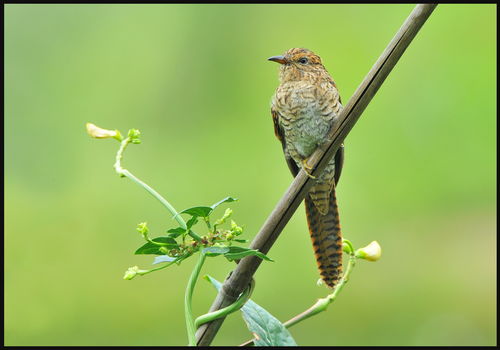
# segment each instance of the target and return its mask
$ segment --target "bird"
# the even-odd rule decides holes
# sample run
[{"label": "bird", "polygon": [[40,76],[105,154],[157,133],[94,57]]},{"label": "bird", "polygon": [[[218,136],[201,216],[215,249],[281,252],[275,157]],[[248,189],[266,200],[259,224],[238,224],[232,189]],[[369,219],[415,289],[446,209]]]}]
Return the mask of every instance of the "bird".
[{"label": "bird", "polygon": [[304,48],[291,48],[282,55],[269,57],[269,61],[280,63],[279,76],[280,83],[271,100],[271,113],[276,137],[281,142],[286,161],[293,176],[297,175],[301,168],[315,181],[305,197],[306,217],[316,259],[322,281],[330,288],[334,288],[338,283],[342,274],[342,238],[335,189],[340,177],[344,161],[344,148],[343,143],[321,174],[314,177],[307,161],[314,151],[327,141],[329,131],[334,127],[343,108],[336,84],[322,63],[321,58],[313,52]]}]

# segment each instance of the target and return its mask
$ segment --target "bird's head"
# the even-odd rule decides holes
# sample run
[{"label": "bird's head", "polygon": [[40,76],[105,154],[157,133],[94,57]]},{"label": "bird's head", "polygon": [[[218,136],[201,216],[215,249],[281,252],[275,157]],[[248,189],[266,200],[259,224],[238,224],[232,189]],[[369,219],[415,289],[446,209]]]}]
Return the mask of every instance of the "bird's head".
[{"label": "bird's head", "polygon": [[270,57],[268,60],[276,62],[280,64],[280,78],[282,81],[287,80],[300,80],[309,77],[313,77],[326,71],[321,61],[321,58],[308,49],[300,48],[291,48],[282,55]]}]

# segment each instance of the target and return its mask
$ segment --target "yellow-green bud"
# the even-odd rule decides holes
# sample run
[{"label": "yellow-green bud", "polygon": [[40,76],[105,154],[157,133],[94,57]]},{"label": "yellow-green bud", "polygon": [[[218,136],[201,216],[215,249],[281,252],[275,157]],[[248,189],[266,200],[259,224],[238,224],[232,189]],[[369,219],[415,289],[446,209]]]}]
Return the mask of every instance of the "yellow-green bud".
[{"label": "yellow-green bud", "polygon": [[231,216],[233,212],[232,209],[228,208],[227,208],[222,218],[218,219],[215,224],[217,225],[221,225],[224,224],[227,219]]},{"label": "yellow-green bud", "polygon": [[364,259],[370,261],[376,261],[380,259],[381,255],[382,252],[381,247],[377,241],[374,241],[365,247],[356,250],[355,255],[357,258]]},{"label": "yellow-green bud", "polygon": [[243,228],[239,226],[232,220],[231,221],[231,230],[233,234],[237,236],[242,234],[243,232]]},{"label": "yellow-green bud", "polygon": [[225,211],[225,212],[222,218],[224,221],[231,216],[233,212],[232,209],[228,208]]},{"label": "yellow-green bud", "polygon": [[137,231],[142,234],[145,239],[147,239],[149,231],[148,227],[146,222],[145,222],[138,224],[137,229]]},{"label": "yellow-green bud", "polygon": [[348,240],[343,238],[342,241],[342,248],[344,252],[348,254],[352,254],[354,252],[353,249],[354,249],[351,242]]},{"label": "yellow-green bud", "polygon": [[226,235],[226,239],[229,241],[233,239],[234,238],[233,234],[229,233]]},{"label": "yellow-green bud", "polygon": [[114,138],[120,140],[121,140],[121,136],[118,130],[110,130],[101,128],[91,123],[87,123],[86,126],[87,132],[91,137],[99,139],[110,138]]},{"label": "yellow-green bud", "polygon": [[131,267],[126,271],[124,277],[122,278],[126,280],[130,280],[132,279],[136,276],[139,271],[139,270],[138,266],[135,266]]},{"label": "yellow-green bud", "polygon": [[131,143],[135,144],[139,144],[141,143],[140,136],[140,131],[136,129],[130,129],[128,132],[128,138],[129,138]]}]

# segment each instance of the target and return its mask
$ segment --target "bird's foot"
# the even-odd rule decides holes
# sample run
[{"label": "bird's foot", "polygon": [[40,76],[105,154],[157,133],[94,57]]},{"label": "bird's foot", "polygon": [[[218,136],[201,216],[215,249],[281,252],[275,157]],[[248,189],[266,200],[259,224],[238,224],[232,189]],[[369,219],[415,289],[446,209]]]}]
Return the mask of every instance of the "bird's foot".
[{"label": "bird's foot", "polygon": [[302,165],[302,168],[305,172],[307,176],[313,179],[316,179],[316,176],[313,176],[311,173],[312,167],[308,165],[307,160],[307,158],[301,161]]}]

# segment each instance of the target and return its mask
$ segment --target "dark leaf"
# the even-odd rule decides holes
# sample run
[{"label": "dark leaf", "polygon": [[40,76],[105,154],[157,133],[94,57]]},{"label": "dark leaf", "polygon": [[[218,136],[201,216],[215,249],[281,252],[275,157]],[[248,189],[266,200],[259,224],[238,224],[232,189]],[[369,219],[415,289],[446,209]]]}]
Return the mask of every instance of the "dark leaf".
[{"label": "dark leaf", "polygon": [[186,231],[191,229],[198,221],[198,217],[196,216],[191,217],[189,220],[188,220],[186,224],[187,228]]},{"label": "dark leaf", "polygon": [[256,256],[264,260],[270,261],[274,261],[268,257],[264,254],[256,250],[235,246],[231,246],[233,247],[229,247],[229,252],[223,255],[227,258],[227,259],[232,260],[240,259],[247,256],[252,256],[250,255]]},{"label": "dark leaf", "polygon": [[[248,300],[240,310],[242,311],[244,319],[250,332],[256,335],[254,342],[254,346],[297,346],[293,338],[290,333],[283,324],[266,310],[251,300]],[[219,291],[222,285],[222,284],[213,278],[207,275],[205,278]]]},{"label": "dark leaf", "polygon": [[174,239],[181,235],[182,234],[186,232],[186,229],[185,229],[181,227],[176,227],[178,228],[171,229],[166,232],[169,233],[168,237],[170,237]]},{"label": "dark leaf", "polygon": [[167,249],[174,249],[179,247],[175,240],[170,237],[156,237],[152,241],[163,244],[161,246],[150,242],[148,242],[136,250],[134,254],[145,254],[164,255],[165,253],[160,250],[160,247],[164,247]]},{"label": "dark leaf", "polygon": [[212,211],[213,210],[212,207],[200,206],[196,207],[194,207],[186,209],[180,212],[179,214],[188,214],[192,216],[201,217],[207,217]]},{"label": "dark leaf", "polygon": [[213,209],[217,208],[220,204],[227,202],[233,202],[239,200],[236,198],[231,197],[227,197],[218,202],[212,205],[211,208]]}]

